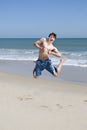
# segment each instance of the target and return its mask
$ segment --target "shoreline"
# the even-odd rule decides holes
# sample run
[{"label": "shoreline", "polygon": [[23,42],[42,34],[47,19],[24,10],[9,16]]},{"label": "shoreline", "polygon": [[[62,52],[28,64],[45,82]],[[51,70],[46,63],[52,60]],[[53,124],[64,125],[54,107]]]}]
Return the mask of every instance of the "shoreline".
[{"label": "shoreline", "polygon": [[[58,77],[56,77],[56,78],[51,75],[50,73],[45,70],[43,71],[41,76],[39,78],[49,79],[54,80],[62,80],[66,82],[69,82],[83,85],[87,85],[87,78],[86,80],[87,74],[87,68],[85,67],[68,66],[63,65],[62,69]],[[17,74],[21,76],[22,74],[22,76],[26,76],[26,77],[28,76],[33,77],[32,73],[35,65],[36,64],[32,61],[12,61],[0,60],[0,72],[11,73],[12,74]]]}]

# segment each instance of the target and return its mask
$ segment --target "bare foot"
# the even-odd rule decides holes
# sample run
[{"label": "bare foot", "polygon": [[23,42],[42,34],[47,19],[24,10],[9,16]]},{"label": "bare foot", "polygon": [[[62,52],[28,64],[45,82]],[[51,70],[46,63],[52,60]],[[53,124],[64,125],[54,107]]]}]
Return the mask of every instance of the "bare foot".
[{"label": "bare foot", "polygon": [[60,63],[58,65],[56,69],[57,69],[56,77],[57,76],[58,76],[61,70],[63,63],[68,59],[60,59]]},{"label": "bare foot", "polygon": [[33,71],[33,77],[36,78],[38,77],[34,74],[35,70],[35,67]]},{"label": "bare foot", "polygon": [[60,59],[60,63],[62,64],[68,59],[66,58],[64,59]]},{"label": "bare foot", "polygon": [[36,79],[38,77],[34,75],[32,76]]}]

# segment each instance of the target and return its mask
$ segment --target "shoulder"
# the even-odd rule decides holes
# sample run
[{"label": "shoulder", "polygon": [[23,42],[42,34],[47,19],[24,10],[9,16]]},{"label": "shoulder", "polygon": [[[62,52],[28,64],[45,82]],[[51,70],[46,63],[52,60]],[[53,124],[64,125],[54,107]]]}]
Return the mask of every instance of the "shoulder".
[{"label": "shoulder", "polygon": [[46,38],[41,38],[40,40],[41,42],[45,42],[46,40]]}]

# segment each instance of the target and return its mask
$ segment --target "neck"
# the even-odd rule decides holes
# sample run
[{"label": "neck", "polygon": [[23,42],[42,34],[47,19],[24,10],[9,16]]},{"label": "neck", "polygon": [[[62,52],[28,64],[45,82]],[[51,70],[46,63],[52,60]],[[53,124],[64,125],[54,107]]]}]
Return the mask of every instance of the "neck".
[{"label": "neck", "polygon": [[47,42],[48,44],[52,44],[53,42],[54,41],[50,41],[48,38]]}]

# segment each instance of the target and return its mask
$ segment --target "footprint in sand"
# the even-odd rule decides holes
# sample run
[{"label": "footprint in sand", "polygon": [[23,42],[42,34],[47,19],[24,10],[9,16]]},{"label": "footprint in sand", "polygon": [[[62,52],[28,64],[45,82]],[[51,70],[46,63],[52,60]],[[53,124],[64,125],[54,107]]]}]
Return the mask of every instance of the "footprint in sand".
[{"label": "footprint in sand", "polygon": [[[51,107],[50,107],[46,105],[41,105],[40,107],[46,110],[49,109],[47,110],[51,111],[55,110],[55,106]],[[63,109],[63,106],[59,104],[56,104],[56,107],[60,109]]]},{"label": "footprint in sand", "polygon": [[[63,109],[65,107],[59,104],[57,104],[55,105],[61,109]],[[68,107],[72,107],[72,105],[68,105]]]},{"label": "footprint in sand", "polygon": [[63,109],[63,106],[59,104],[57,104],[55,105],[61,109]]},{"label": "footprint in sand", "polygon": [[68,107],[72,107],[72,105],[68,105]]},{"label": "footprint in sand", "polygon": [[20,96],[16,98],[21,101],[25,101],[32,100],[33,99],[31,95],[23,95],[25,96]]},{"label": "footprint in sand", "polygon": [[[46,105],[43,105],[39,107],[47,109],[50,108]],[[62,109],[64,107],[62,105],[58,104],[56,104],[56,106]]]},{"label": "footprint in sand", "polygon": [[[55,107],[50,107],[46,105],[41,105],[40,107],[44,109],[49,109],[50,111],[55,110]],[[64,105],[63,107],[62,105],[58,103],[57,105],[56,103],[56,107],[60,109],[64,109]],[[69,106],[68,104],[68,107],[72,107],[71,103]],[[65,107],[66,109],[66,106]]]},{"label": "footprint in sand", "polygon": [[48,108],[48,106],[47,105],[43,105],[40,107],[44,108]]},{"label": "footprint in sand", "polygon": [[83,101],[85,102],[86,103],[87,103],[87,99]]}]

